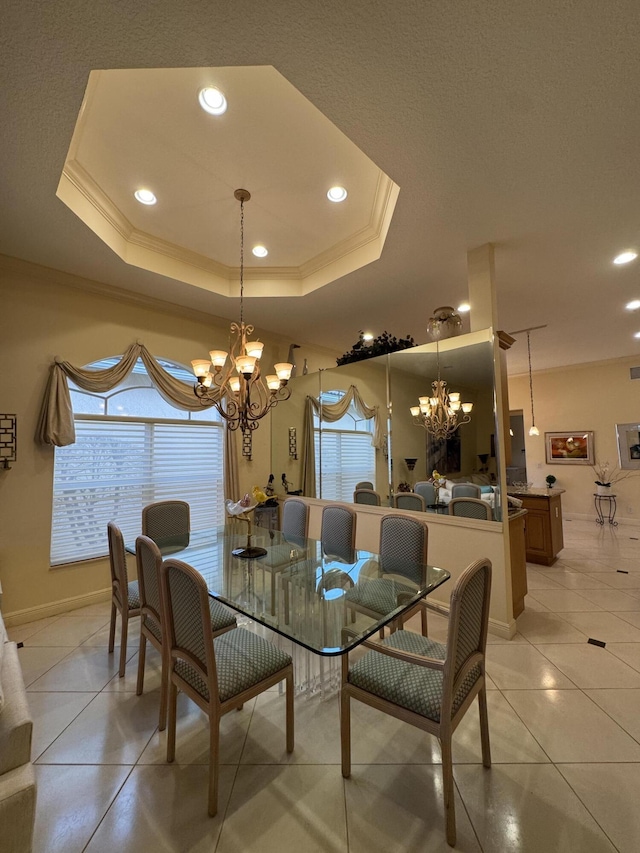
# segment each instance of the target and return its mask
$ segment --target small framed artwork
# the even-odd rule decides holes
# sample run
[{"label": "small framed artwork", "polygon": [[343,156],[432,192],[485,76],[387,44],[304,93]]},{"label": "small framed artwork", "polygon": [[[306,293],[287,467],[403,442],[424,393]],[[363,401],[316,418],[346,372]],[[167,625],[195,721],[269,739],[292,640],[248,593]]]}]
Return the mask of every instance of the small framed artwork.
[{"label": "small framed artwork", "polygon": [[575,464],[594,465],[594,431],[577,431],[575,432],[545,432],[546,464]]},{"label": "small framed artwork", "polygon": [[640,423],[633,423],[617,424],[616,429],[618,446],[619,462],[620,469],[635,470],[640,470]]}]

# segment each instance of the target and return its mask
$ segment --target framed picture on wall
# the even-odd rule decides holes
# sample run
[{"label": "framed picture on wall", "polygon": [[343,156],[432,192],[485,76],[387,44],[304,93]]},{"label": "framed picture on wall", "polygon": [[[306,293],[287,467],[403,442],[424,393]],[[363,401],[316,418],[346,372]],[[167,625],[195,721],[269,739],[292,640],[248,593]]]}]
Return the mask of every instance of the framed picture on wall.
[{"label": "framed picture on wall", "polygon": [[577,464],[594,465],[594,431],[576,431],[574,432],[545,432],[546,464]]},{"label": "framed picture on wall", "polygon": [[640,423],[616,424],[617,441],[618,443],[619,465],[621,469],[634,470],[640,470]]}]

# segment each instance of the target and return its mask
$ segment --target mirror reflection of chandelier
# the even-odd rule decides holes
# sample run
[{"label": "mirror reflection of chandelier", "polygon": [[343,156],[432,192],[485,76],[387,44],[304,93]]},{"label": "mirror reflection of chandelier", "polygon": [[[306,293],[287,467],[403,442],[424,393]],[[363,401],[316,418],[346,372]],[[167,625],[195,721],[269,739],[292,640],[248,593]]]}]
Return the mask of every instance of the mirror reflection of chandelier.
[{"label": "mirror reflection of chandelier", "polygon": [[473,407],[473,402],[460,402],[460,392],[447,392],[447,382],[440,378],[439,344],[436,340],[438,377],[432,384],[432,396],[419,397],[419,406],[411,407],[410,411],[416,425],[421,426],[436,439],[444,439],[450,437],[462,425],[471,422],[470,413]]},{"label": "mirror reflection of chandelier", "polygon": [[237,189],[233,195],[240,203],[240,323],[231,323],[231,335],[235,336],[230,347],[230,352],[215,350],[209,351],[210,359],[196,359],[191,362],[197,381],[193,390],[204,406],[213,404],[232,430],[241,429],[243,433],[258,428],[260,420],[278,403],[289,399],[292,391],[287,386],[293,365],[289,363],[274,364],[275,374],[266,375],[266,381],[261,377],[260,362],[264,343],[247,339],[254,333],[254,327],[244,323],[244,203],[252,197],[246,189]]}]

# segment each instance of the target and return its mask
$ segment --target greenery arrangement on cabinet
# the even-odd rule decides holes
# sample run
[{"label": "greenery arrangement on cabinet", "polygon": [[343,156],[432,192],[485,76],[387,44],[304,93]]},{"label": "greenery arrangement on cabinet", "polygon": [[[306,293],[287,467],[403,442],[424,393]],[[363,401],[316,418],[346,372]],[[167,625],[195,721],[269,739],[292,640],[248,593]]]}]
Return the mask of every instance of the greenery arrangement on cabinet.
[{"label": "greenery arrangement on cabinet", "polygon": [[550,474],[546,476],[546,480],[547,486],[549,489],[553,488],[557,478],[554,475]]},{"label": "greenery arrangement on cabinet", "polygon": [[368,343],[364,338],[364,333],[360,331],[358,340],[349,351],[336,360],[338,366],[410,348],[416,345],[413,337],[408,335],[406,338],[398,338],[391,335],[386,331]]}]

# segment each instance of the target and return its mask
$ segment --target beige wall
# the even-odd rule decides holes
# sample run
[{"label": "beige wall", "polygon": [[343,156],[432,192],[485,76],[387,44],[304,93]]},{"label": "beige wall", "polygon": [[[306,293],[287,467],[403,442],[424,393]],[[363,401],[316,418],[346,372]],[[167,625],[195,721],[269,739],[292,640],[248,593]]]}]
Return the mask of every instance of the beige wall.
[{"label": "beige wall", "polygon": [[[562,498],[564,513],[595,519],[593,500],[595,474],[589,466],[574,464],[546,464],[544,432],[594,430],[595,454],[597,459],[618,465],[616,423],[640,422],[640,381],[630,381],[629,369],[640,362],[637,356],[533,373],[533,384],[536,422],[541,434],[538,438],[527,435],[531,421],[528,375],[509,377],[509,403],[511,411],[519,409],[524,410],[527,477],[537,487],[544,487],[547,473],[557,477],[556,486],[566,490]],[[637,521],[640,516],[640,471],[615,487],[618,506],[618,520]]]},{"label": "beige wall", "polygon": [[[0,256],[0,354],[3,362],[0,374],[0,410],[18,415],[18,459],[10,471],[0,471],[0,579],[3,589],[3,610],[9,617],[13,612],[19,620],[21,611],[43,608],[43,615],[52,603],[94,594],[110,586],[107,559],[50,568],[49,559],[54,449],[33,442],[49,366],[56,355],[79,366],[106,356],[119,354],[138,339],[154,354],[188,365],[193,357],[205,357],[211,348],[228,348],[229,321],[211,317],[201,318],[196,312],[109,289],[65,274]],[[254,462],[241,462],[240,476],[243,491],[255,484],[265,485],[270,471],[270,426],[268,416],[254,435]],[[265,364],[286,360],[290,341],[266,335],[257,330],[265,344]],[[297,354],[308,358],[310,371],[336,364],[331,354],[304,346]]]}]

